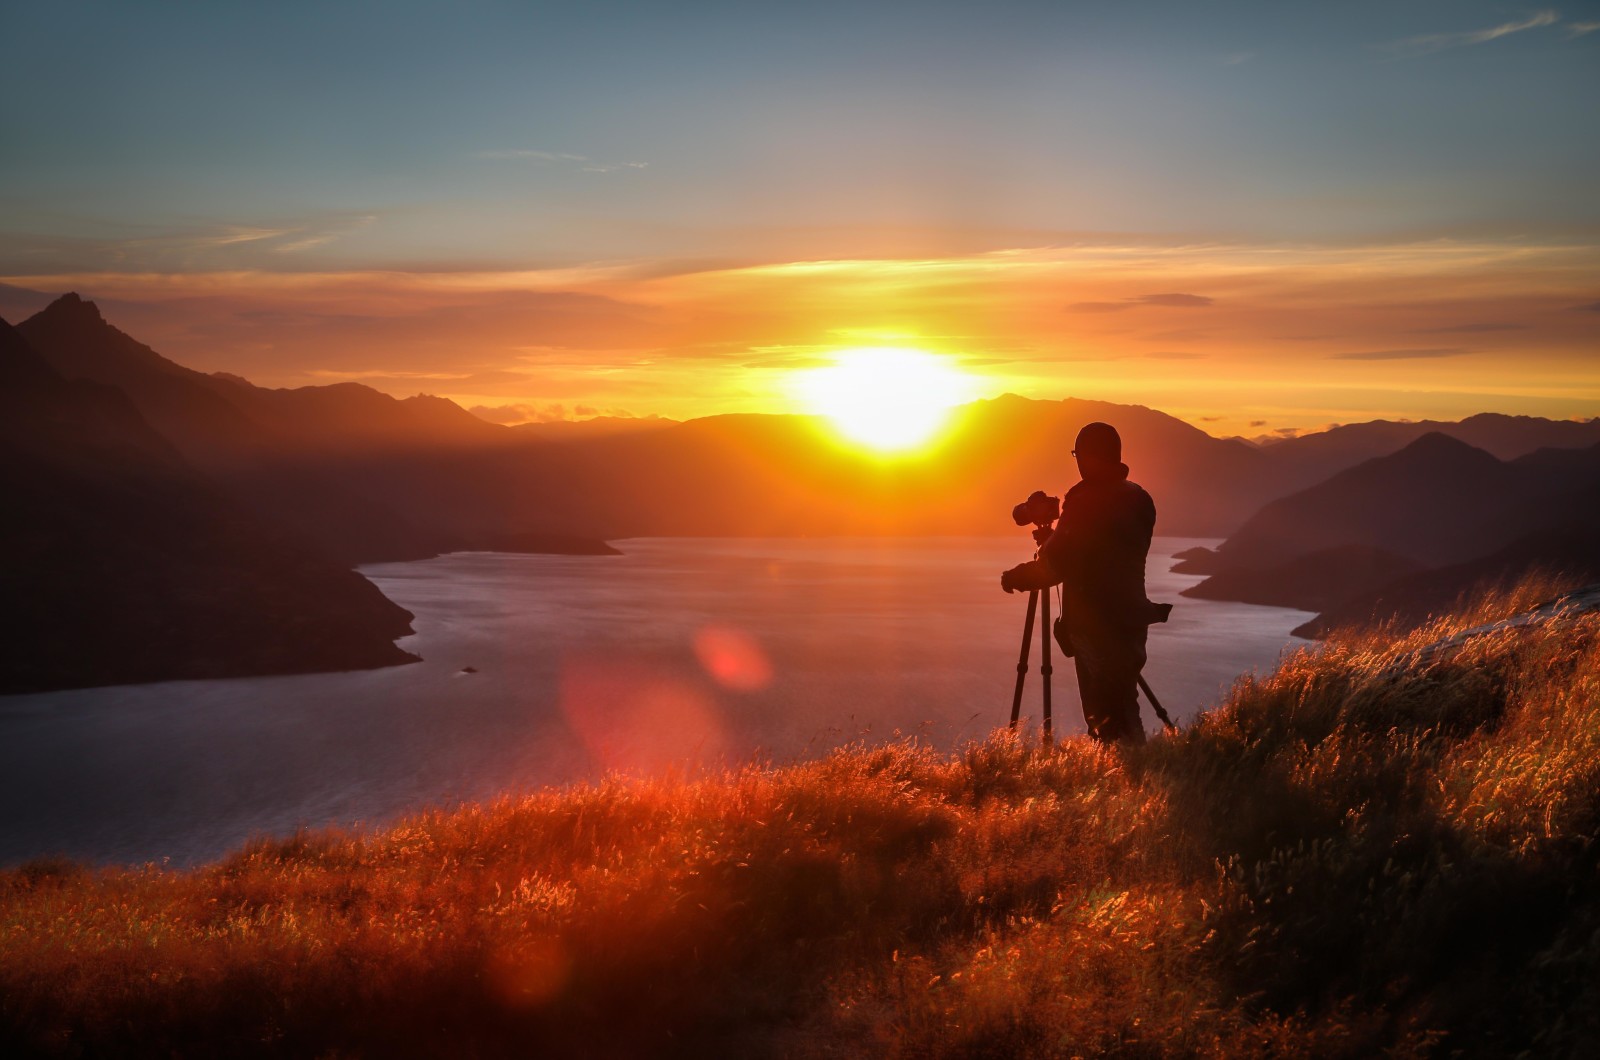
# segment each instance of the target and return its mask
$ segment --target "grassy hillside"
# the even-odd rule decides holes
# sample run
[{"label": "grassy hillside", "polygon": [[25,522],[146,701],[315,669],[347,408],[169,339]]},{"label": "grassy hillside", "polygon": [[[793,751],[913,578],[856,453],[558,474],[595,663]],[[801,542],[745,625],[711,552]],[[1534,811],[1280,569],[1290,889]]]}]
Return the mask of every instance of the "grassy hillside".
[{"label": "grassy hillside", "polygon": [[1344,636],[1236,687],[1226,705],[1177,735],[1119,755],[1075,739],[1056,749],[1000,737],[950,757],[909,744],[849,750],[815,763],[644,783],[620,780],[414,819],[375,835],[319,833],[258,845],[190,874],[36,864],[0,877],[0,1051],[8,1055],[581,1056],[694,1055],[1068,1056],[1073,1054],[1270,1056],[1578,1054],[1600,1036],[1600,617],[1482,636],[1446,659],[1419,666],[1412,652],[1446,632],[1522,607],[1549,588],[1532,586],[1400,640],[1381,632]]}]

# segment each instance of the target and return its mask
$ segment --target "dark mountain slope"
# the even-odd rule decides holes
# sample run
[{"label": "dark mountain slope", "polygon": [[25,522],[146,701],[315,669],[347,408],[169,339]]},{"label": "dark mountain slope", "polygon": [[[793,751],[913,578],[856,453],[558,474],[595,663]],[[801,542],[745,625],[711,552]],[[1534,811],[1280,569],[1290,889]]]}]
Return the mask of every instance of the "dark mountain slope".
[{"label": "dark mountain slope", "polygon": [[410,631],[410,614],[389,601],[365,578],[332,562],[218,493],[143,419],[125,395],[107,386],[61,380],[28,346],[16,330],[0,321],[0,488],[7,500],[7,518],[0,525],[0,547],[7,559],[0,577],[0,610],[8,627],[0,660],[0,692],[157,680],[361,668],[415,660],[392,642]]},{"label": "dark mountain slope", "polygon": [[127,392],[155,427],[193,461],[205,467],[225,467],[234,460],[324,454],[331,448],[342,453],[502,445],[513,437],[508,429],[486,422],[443,399],[425,396],[399,400],[357,383],[272,390],[256,386],[234,375],[208,375],[174,363],[107,323],[93,303],[67,293],[17,327],[27,341],[63,378],[109,383]]},{"label": "dark mountain slope", "polygon": [[1505,510],[1524,511],[1535,491],[1534,484],[1489,454],[1441,434],[1429,434],[1392,455],[1370,460],[1309,488],[1271,502],[1246,521],[1218,550],[1227,567],[1263,569],[1323,549],[1354,545],[1380,549],[1429,567],[1479,556],[1504,543]]},{"label": "dark mountain slope", "polygon": [[371,497],[350,463],[385,458],[402,461],[413,453],[493,448],[513,437],[506,429],[479,420],[446,400],[422,396],[401,401],[355,383],[287,390],[261,389],[237,377],[199,373],[170,361],[107,323],[93,304],[68,293],[16,329],[64,378],[110,384],[125,392],[149,422],[192,464],[209,475],[235,499],[296,531],[332,557],[346,563],[424,558],[457,546],[460,535],[426,509],[405,514]]},{"label": "dark mountain slope", "polygon": [[1486,584],[1511,582],[1535,570],[1588,577],[1600,573],[1600,444],[1586,449],[1542,449],[1507,463],[1442,435],[1426,435],[1397,454],[1368,461],[1315,487],[1268,504],[1214,554],[1185,561],[1210,568],[1211,577],[1184,593],[1194,597],[1277,604],[1325,612],[1301,631],[1320,633],[1338,625],[1394,616],[1409,624],[1449,608],[1461,595]]}]

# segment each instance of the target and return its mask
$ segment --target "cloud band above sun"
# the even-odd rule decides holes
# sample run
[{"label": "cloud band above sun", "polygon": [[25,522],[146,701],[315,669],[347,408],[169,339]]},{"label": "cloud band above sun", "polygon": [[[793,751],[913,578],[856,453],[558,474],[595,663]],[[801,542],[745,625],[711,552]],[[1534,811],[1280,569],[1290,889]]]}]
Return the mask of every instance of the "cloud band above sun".
[{"label": "cloud band above sun", "polygon": [[[1600,415],[1599,315],[1594,312],[1600,250],[1588,243],[1429,242],[1355,246],[1175,246],[1112,244],[1025,248],[959,256],[783,262],[727,267],[616,262],[590,266],[512,271],[113,273],[12,276],[7,283],[40,292],[75,290],[103,301],[109,319],[180,362],[280,386],[353,378],[401,395],[428,389],[470,406],[582,407],[683,418],[728,411],[802,411],[790,384],[798,373],[830,364],[840,349],[886,346],[929,350],[969,377],[974,397],[1013,391],[1037,397],[1092,397],[1158,406],[1225,434],[1266,416],[1278,427],[1354,419],[1465,415],[1485,409],[1562,416]],[[41,295],[0,291],[0,314],[13,320],[41,304]]]}]

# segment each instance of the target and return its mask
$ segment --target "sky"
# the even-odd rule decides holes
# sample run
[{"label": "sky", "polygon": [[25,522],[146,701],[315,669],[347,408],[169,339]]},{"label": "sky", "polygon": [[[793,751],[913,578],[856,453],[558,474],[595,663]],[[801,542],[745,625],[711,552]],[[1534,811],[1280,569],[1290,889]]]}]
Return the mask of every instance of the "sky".
[{"label": "sky", "polygon": [[7,5],[0,101],[0,315],[13,322],[67,289],[99,301],[108,319],[179,362],[277,387],[355,380],[397,395],[439,393],[498,420],[793,411],[796,374],[854,346],[911,346],[947,356],[972,378],[972,396],[1085,397],[1152,405],[1217,434],[1263,435],[1373,418],[1456,418],[1480,411],[1592,418],[1600,407],[1600,2],[1536,5],[1433,0],[1309,2],[664,3],[56,2]]}]

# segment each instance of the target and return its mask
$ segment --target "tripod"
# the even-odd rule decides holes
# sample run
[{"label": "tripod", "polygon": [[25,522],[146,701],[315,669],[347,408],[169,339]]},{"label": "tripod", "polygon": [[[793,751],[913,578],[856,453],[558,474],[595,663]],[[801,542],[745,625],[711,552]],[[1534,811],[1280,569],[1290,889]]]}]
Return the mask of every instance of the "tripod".
[{"label": "tripod", "polygon": [[[1045,740],[1050,740],[1052,735],[1052,722],[1051,677],[1053,670],[1050,651],[1052,632],[1050,616],[1050,588],[1030,590],[1029,601],[1022,637],[1009,726],[1014,731],[1019,723],[1021,703],[1029,665],[1029,657],[1036,614],[1040,617],[1041,664],[1040,669],[1043,680],[1042,729]],[[1136,678],[1137,688],[1142,691],[1166,730],[1175,732],[1177,727],[1141,673]],[[1169,610],[1171,605],[1163,605]]]},{"label": "tripod", "polygon": [[1045,740],[1049,741],[1052,736],[1051,676],[1053,669],[1051,662],[1050,643],[1052,636],[1050,613],[1050,589],[1030,589],[1028,607],[1022,637],[1010,719],[1010,729],[1015,730],[1018,724],[1022,697],[1029,666],[1029,656],[1036,613],[1041,613],[1040,629],[1041,655],[1040,670],[1043,680],[1042,732]]}]

